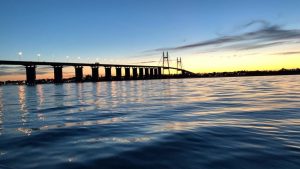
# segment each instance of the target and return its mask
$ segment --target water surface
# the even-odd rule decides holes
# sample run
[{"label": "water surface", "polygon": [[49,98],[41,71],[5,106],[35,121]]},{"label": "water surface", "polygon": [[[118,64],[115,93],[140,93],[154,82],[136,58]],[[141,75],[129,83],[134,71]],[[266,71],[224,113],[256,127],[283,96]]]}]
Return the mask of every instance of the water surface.
[{"label": "water surface", "polygon": [[205,168],[214,169],[250,169],[257,168],[265,169],[300,168],[300,76],[271,76],[263,77],[221,78],[193,79],[174,79],[135,81],[127,81],[52,85],[54,84],[31,86],[0,86],[0,168],[27,169],[39,168],[48,169],[59,169],[128,168],[197,169]]}]

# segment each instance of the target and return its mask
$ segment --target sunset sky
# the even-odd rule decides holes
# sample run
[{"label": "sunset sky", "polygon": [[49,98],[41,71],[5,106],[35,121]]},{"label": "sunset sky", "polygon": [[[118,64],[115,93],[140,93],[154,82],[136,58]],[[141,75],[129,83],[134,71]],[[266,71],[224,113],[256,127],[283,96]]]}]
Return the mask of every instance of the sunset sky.
[{"label": "sunset sky", "polygon": [[[147,62],[152,65],[158,65],[163,51],[169,51],[171,59],[176,61],[176,57],[181,57],[185,69],[198,73],[202,72],[248,70],[277,70],[283,68],[300,68],[300,0],[294,0],[25,0],[0,0],[0,60],[29,60],[52,61],[85,62],[115,63],[122,64],[143,64]],[[8,69],[5,65],[0,68],[0,80],[11,79],[13,73],[15,79],[25,79],[25,73],[24,68],[20,67]],[[52,77],[52,68],[38,68],[38,78]],[[64,68],[65,76],[73,76],[73,68]],[[89,68],[85,68],[86,75],[90,72]],[[22,57],[17,56],[22,51]],[[176,62],[172,62],[174,67]]]}]

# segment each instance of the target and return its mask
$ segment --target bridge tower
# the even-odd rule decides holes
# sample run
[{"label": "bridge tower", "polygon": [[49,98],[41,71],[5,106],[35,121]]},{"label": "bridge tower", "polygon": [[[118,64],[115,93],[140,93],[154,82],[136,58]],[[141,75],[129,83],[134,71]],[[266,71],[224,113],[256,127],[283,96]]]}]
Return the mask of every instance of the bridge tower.
[{"label": "bridge tower", "polygon": [[169,56],[167,51],[166,53],[166,57],[163,51],[163,75],[165,71],[166,68],[168,71],[168,75],[170,75],[169,60]]},{"label": "bridge tower", "polygon": [[179,59],[177,56],[177,75],[179,71],[178,69],[181,69],[181,74],[182,72],[182,63],[181,56]]}]

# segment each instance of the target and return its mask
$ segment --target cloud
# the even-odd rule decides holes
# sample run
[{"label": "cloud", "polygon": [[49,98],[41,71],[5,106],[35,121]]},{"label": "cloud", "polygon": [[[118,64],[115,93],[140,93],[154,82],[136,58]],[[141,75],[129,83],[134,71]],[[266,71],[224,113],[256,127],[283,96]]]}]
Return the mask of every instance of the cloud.
[{"label": "cloud", "polygon": [[21,75],[18,73],[10,72],[6,72],[2,71],[0,72],[0,76],[4,76],[17,75]]},{"label": "cloud", "polygon": [[0,73],[0,76],[13,76],[20,75],[24,75],[27,73],[25,71],[17,70],[4,70],[3,72],[3,69]]},{"label": "cloud", "polygon": [[264,20],[254,20],[252,21],[251,21],[241,26],[241,29],[247,28],[251,26],[256,25],[258,24],[262,26],[262,28],[265,28],[270,27],[271,24],[268,22]]},{"label": "cloud", "polygon": [[300,37],[300,29],[285,29],[278,25],[273,25],[266,21],[262,20],[255,20],[241,26],[240,29],[246,29],[254,25],[260,25],[258,29],[246,32],[236,35],[223,36],[207,40],[180,46],[161,48],[155,49],[150,51],[175,51],[195,49],[201,49],[214,48],[214,50],[226,49],[233,50],[248,50],[262,48],[291,43],[299,43]]},{"label": "cloud", "polygon": [[236,45],[228,46],[227,48],[238,50],[251,50],[263,48],[275,46],[285,44],[288,42],[270,42],[272,43],[267,43],[251,44],[252,43],[248,44],[244,44]]},{"label": "cloud", "polygon": [[[26,71],[24,70],[22,71],[18,70],[14,70],[12,71],[2,71],[0,72],[0,76],[11,76],[22,75],[26,75]],[[46,71],[38,71],[37,70],[36,75],[44,75],[50,73]]]},{"label": "cloud", "polygon": [[8,76],[21,75],[26,73],[24,67],[20,66],[9,66],[1,65],[0,67],[1,71],[0,72],[0,76]]},{"label": "cloud", "polygon": [[300,51],[292,51],[290,52],[286,52],[274,53],[274,55],[291,55],[300,54]]},{"label": "cloud", "polygon": [[132,64],[143,64],[150,63],[154,63],[159,62],[157,60],[155,61],[148,61],[136,62]]},{"label": "cloud", "polygon": [[[0,72],[0,76],[9,76],[22,75],[26,75],[26,70],[24,66],[7,66],[4,65],[0,66],[1,71]],[[38,67],[36,70],[36,75],[44,75],[50,73],[51,73],[51,68],[47,67]]]}]

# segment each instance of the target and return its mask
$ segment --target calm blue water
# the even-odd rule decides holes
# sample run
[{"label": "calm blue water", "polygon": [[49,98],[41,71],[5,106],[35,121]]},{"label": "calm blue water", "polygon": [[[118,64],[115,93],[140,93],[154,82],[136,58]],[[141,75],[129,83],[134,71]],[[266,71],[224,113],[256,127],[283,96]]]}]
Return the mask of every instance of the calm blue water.
[{"label": "calm blue water", "polygon": [[215,78],[207,79],[184,79],[110,82],[54,85],[38,85],[33,87],[19,86],[0,86],[0,168],[27,169],[39,168],[48,169],[63,169],[124,168],[132,169],[136,168],[165,169],[203,169],[287,169],[300,168],[300,76],[278,76],[272,77]]}]

